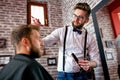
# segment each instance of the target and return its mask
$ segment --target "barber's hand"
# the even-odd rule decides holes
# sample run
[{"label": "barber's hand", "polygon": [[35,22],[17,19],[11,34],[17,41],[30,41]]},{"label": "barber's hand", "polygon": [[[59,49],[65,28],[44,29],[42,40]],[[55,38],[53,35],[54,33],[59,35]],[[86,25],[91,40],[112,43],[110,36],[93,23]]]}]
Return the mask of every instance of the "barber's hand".
[{"label": "barber's hand", "polygon": [[90,66],[91,68],[90,61],[86,60],[81,60],[81,58],[78,62],[78,63],[85,71],[89,70]]},{"label": "barber's hand", "polygon": [[36,26],[41,27],[42,25],[40,21],[39,20],[39,19],[33,17],[31,18],[32,22],[31,24]]}]

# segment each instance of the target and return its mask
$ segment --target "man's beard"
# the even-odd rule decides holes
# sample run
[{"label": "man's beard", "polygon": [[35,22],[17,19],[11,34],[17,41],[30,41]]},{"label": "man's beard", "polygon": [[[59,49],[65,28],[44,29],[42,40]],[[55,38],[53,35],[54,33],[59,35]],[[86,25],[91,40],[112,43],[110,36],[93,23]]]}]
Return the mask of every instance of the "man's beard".
[{"label": "man's beard", "polygon": [[32,45],[30,46],[32,46],[30,50],[30,56],[33,58],[37,58],[41,57],[41,56],[43,53],[41,48],[40,50],[35,47]]},{"label": "man's beard", "polygon": [[77,29],[82,29],[82,28],[84,25],[85,24],[75,25],[74,26],[74,22],[72,22],[72,26]]}]

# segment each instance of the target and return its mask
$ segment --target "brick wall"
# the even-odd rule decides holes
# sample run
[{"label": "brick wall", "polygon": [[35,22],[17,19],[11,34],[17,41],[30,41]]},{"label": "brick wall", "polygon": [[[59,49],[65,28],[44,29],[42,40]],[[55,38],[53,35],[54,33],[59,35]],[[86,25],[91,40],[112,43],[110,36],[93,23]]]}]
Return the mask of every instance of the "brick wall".
[{"label": "brick wall", "polygon": [[18,1],[14,0],[0,0],[0,38],[6,38],[7,40],[7,47],[2,49],[0,49],[0,54],[9,54],[13,55],[14,53],[13,46],[11,44],[10,36],[11,30],[17,26],[18,25],[27,23],[26,22],[26,0],[22,0]]},{"label": "brick wall", "polygon": [[[2,49],[0,47],[0,55],[6,54],[14,55],[15,53],[13,46],[11,44],[10,36],[10,32],[18,25],[22,24],[26,24],[27,23],[26,19],[27,21],[27,0],[4,0],[0,0],[0,38],[6,38],[7,40],[7,47]],[[86,2],[90,4],[91,8],[95,7],[101,0],[97,1],[99,0],[28,0],[29,1],[46,2],[47,2],[48,10],[49,26],[44,26],[43,29],[42,27],[40,32],[42,36],[43,37],[44,37],[49,34],[55,29],[59,27],[66,26],[64,25],[68,25],[71,23],[72,15],[73,10],[72,10],[74,5],[78,2]],[[103,41],[104,50],[110,52],[108,51],[112,52],[114,59],[112,60],[107,60],[108,68],[109,68],[110,76],[111,80],[115,80],[119,79],[117,77],[116,68],[117,70],[116,64],[117,66],[116,57],[116,52],[115,47],[111,48],[106,48],[105,43],[106,40],[110,40],[110,41],[114,42],[114,37],[113,32],[111,26],[109,15],[106,7],[105,7],[97,13],[98,23],[99,21],[99,26],[102,30],[103,34],[102,42]],[[47,47],[45,51],[47,55],[43,56],[39,59],[37,59],[49,72],[55,79],[56,77],[57,66],[48,66],[47,63],[47,58],[50,57],[55,57],[57,58],[58,49],[58,45],[55,45],[51,47]],[[100,66],[95,69],[96,79],[97,80],[104,80],[103,74],[102,67],[103,66],[99,65]],[[95,35],[94,31],[94,27],[91,15],[90,18],[90,22],[84,26],[88,29],[88,31],[91,33]]]},{"label": "brick wall", "polygon": [[[109,59],[111,60],[107,59],[107,55],[106,58],[106,59],[109,71],[110,77],[111,80],[120,80],[118,79],[117,68],[117,55],[116,48],[114,44],[115,38],[114,39],[114,34],[111,22],[109,12],[107,6],[106,6],[104,7],[100,10],[98,11],[96,15],[97,15],[97,18],[99,27],[103,34],[103,37],[100,38],[102,38],[102,42],[104,47],[105,56],[107,53],[111,53],[113,55],[113,59]],[[109,48],[107,47],[106,46],[105,41],[111,41],[113,45]]]}]

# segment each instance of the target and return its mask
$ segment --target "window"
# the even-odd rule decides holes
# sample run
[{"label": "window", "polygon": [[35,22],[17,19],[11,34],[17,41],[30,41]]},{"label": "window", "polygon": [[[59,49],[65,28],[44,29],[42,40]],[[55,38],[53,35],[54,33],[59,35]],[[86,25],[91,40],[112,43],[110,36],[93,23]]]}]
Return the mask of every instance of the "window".
[{"label": "window", "polygon": [[32,17],[34,17],[40,20],[41,24],[44,26],[48,26],[48,22],[47,9],[47,4],[45,3],[29,2],[28,1],[27,10],[27,14],[28,12],[27,17],[27,23],[30,24],[32,23],[31,20]]}]

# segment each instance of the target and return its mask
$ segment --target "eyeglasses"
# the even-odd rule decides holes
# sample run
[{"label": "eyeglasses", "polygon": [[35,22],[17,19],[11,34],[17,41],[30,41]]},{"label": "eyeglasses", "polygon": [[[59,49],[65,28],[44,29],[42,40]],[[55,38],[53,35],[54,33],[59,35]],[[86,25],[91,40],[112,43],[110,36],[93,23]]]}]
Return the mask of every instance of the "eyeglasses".
[{"label": "eyeglasses", "polygon": [[79,20],[83,21],[87,18],[84,16],[78,16],[75,14],[73,14],[73,18],[78,18]]}]

